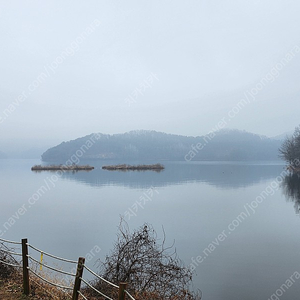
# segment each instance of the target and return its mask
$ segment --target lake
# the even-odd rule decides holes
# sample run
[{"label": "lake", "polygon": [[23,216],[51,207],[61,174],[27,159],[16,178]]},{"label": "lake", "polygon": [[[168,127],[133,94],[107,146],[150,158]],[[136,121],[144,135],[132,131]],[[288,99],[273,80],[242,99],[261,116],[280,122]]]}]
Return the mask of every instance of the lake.
[{"label": "lake", "polygon": [[[295,272],[300,272],[300,223],[298,203],[292,197],[297,189],[293,183],[289,186],[282,183],[285,166],[278,162],[164,162],[165,170],[159,173],[151,171],[139,172],[135,171],[123,172],[102,170],[100,166],[118,162],[89,162],[96,167],[94,171],[58,174],[49,172],[33,172],[29,169],[40,161],[36,160],[0,160],[1,210],[0,236],[5,239],[18,241],[22,238],[28,238],[30,244],[53,254],[75,260],[80,256],[90,256],[88,264],[92,269],[97,270],[95,263],[98,258],[104,258],[113,247],[121,215],[125,218],[131,229],[137,228],[146,222],[153,225],[160,238],[166,233],[166,244],[171,245],[174,240],[178,255],[186,265],[195,271],[193,287],[202,291],[204,299],[210,300],[261,299],[298,299],[300,292],[300,279]],[[148,196],[145,203],[139,203],[141,198]],[[15,213],[23,206],[22,214]]]}]

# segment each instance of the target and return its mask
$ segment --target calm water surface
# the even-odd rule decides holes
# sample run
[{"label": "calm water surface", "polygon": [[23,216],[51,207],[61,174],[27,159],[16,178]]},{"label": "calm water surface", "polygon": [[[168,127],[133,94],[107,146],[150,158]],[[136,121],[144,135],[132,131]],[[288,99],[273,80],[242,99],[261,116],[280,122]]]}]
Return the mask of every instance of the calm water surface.
[{"label": "calm water surface", "polygon": [[[280,163],[207,163],[193,162],[189,163],[171,162],[165,163],[166,169],[162,172],[110,172],[101,170],[102,162],[93,163],[97,168],[90,172],[66,173],[59,178],[48,172],[35,173],[30,170],[31,166],[40,162],[32,160],[0,160],[0,181],[1,189],[0,232],[5,239],[18,240],[26,237],[34,246],[56,255],[76,260],[80,256],[84,256],[97,246],[102,250],[88,262],[93,269],[97,258],[104,258],[113,245],[121,216],[131,209],[150,187],[154,192],[151,200],[137,210],[136,215],[130,218],[125,217],[131,229],[136,228],[146,222],[151,223],[161,237],[163,227],[167,237],[167,244],[175,243],[179,257],[184,261],[185,265],[195,268],[194,287],[202,290],[204,299],[212,300],[259,299],[269,299],[276,291],[280,294],[280,299],[299,299],[300,289],[300,279],[283,292],[277,291],[297,270],[300,274],[300,221],[297,204],[286,196],[288,188],[280,186],[275,182],[285,167]],[[26,213],[20,217],[15,214],[21,206],[26,207]],[[14,215],[14,223],[9,228],[5,223]],[[42,186],[45,192],[38,198],[36,193]],[[28,204],[28,200],[34,195],[35,203]],[[261,203],[253,202],[258,198]]]}]

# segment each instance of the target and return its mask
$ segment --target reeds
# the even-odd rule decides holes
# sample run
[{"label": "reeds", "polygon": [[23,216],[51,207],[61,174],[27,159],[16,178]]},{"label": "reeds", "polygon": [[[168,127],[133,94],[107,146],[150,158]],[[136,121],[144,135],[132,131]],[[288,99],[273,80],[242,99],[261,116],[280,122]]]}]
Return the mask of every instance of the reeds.
[{"label": "reeds", "polygon": [[160,171],[164,169],[164,166],[158,163],[159,164],[147,165],[135,165],[137,166],[124,164],[114,165],[102,166],[102,169],[107,170],[111,170],[109,171],[116,170],[126,171],[129,170],[136,170],[140,171],[149,170]]},{"label": "reeds", "polygon": [[83,166],[75,165],[69,165],[71,166],[65,165],[52,165],[44,166],[40,165],[36,165],[31,168],[32,171],[56,171],[60,170],[65,171],[76,171],[85,170],[85,171],[94,169],[94,167],[87,165],[81,165]]}]

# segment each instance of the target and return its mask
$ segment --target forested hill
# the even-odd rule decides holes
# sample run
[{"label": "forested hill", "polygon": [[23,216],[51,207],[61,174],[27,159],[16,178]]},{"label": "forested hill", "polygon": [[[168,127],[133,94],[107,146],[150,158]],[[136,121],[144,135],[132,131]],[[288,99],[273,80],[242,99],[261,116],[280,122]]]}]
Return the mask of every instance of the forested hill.
[{"label": "forested hill", "polygon": [[281,141],[272,139],[243,131],[233,130],[222,130],[205,136],[191,137],[169,134],[153,131],[133,131],[122,134],[106,135],[108,134],[93,134],[74,140],[63,143],[47,150],[42,156],[43,161],[62,163],[75,156],[81,159],[101,159],[112,160],[117,159],[130,160],[181,160],[179,161],[211,160],[278,160],[278,149],[281,145]]}]

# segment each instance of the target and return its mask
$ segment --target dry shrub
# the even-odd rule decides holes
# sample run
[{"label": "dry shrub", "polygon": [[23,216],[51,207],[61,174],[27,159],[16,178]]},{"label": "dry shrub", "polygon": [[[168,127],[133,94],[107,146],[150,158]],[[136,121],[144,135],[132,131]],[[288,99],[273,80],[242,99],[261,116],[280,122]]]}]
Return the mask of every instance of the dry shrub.
[{"label": "dry shrub", "polygon": [[[104,262],[99,261],[100,274],[109,281],[117,285],[121,282],[128,282],[128,291],[137,299],[143,299],[164,300],[169,299],[192,300],[201,299],[200,292],[195,293],[188,290],[192,281],[192,272],[184,267],[177,254],[173,244],[170,248],[165,246],[165,235],[160,243],[156,233],[151,225],[145,224],[131,233],[127,223],[122,219],[119,226],[119,232],[117,235],[117,240],[111,253],[107,255]],[[102,281],[93,282],[94,287],[111,297],[111,291],[115,289]],[[86,289],[90,296],[97,295],[92,290]]]},{"label": "dry shrub", "polygon": [[[5,252],[5,250],[7,250],[13,252],[13,249],[9,248],[3,243],[0,242],[0,260],[10,264],[16,265],[20,264],[19,263],[12,255]],[[12,266],[7,265],[0,262],[0,278],[3,279],[7,279],[12,277],[16,272],[16,268],[15,268]]]}]

